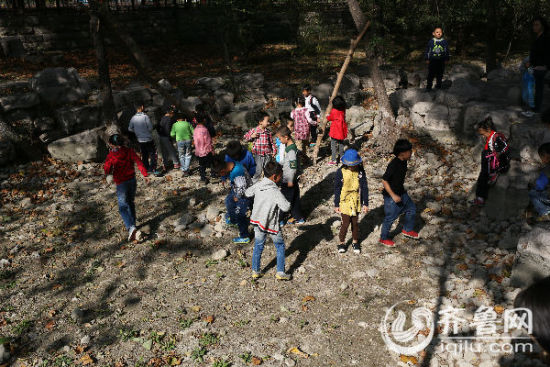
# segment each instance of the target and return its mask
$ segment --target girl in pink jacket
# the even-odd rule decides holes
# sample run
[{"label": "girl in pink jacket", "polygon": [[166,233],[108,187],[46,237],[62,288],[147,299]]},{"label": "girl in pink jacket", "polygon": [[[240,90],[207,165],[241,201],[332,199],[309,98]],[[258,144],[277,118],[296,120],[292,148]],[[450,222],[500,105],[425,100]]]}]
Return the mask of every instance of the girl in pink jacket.
[{"label": "girl in pink jacket", "polygon": [[208,185],[209,181],[206,177],[206,168],[211,165],[211,159],[213,155],[213,146],[212,139],[208,130],[203,122],[199,122],[194,130],[193,137],[195,149],[195,155],[198,157],[200,177],[201,181]]}]

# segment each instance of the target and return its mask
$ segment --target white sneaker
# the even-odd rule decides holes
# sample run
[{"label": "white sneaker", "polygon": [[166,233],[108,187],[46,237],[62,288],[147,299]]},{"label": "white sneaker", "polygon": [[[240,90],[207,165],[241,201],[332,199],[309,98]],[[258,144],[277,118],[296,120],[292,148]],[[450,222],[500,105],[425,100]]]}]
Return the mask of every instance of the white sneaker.
[{"label": "white sneaker", "polygon": [[128,241],[131,242],[135,239],[136,235],[136,227],[131,227],[129,231]]},{"label": "white sneaker", "polygon": [[523,116],[530,118],[534,116],[535,114],[534,112],[530,111],[525,111],[521,112]]},{"label": "white sneaker", "polygon": [[144,238],[144,236],[142,232],[138,230],[135,233],[135,240],[139,242],[142,242]]}]

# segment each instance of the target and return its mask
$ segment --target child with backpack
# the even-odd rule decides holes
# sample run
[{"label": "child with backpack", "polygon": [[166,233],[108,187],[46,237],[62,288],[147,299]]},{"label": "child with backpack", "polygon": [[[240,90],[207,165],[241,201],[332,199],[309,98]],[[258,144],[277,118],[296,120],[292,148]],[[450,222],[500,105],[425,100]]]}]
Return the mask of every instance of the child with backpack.
[{"label": "child with backpack", "polygon": [[476,192],[476,198],[470,203],[476,206],[483,206],[487,199],[490,186],[495,184],[500,174],[508,171],[510,162],[509,147],[506,137],[502,133],[497,132],[491,116],[476,124],[477,133],[484,139],[484,148],[481,155],[481,170],[477,181]]},{"label": "child with backpack", "polygon": [[291,203],[291,217],[285,221],[285,217],[283,214],[282,217],[281,224],[287,223],[294,224],[301,224],[305,223],[301,210],[299,183],[298,185],[299,169],[298,150],[291,136],[291,130],[287,127],[282,127],[277,132],[277,136],[281,142],[281,143],[285,145],[285,155],[281,164],[283,167],[283,174],[281,187],[281,191],[286,199]]},{"label": "child with backpack", "polygon": [[359,254],[361,250],[358,237],[358,217],[361,212],[368,213],[368,189],[366,175],[361,158],[355,149],[347,149],[342,158],[342,165],[336,172],[334,183],[334,201],[336,213],[341,214],[342,220],[342,224],[339,234],[339,239],[338,252],[342,253],[346,252],[345,239],[349,225],[351,224],[352,234],[352,248],[355,253]]},{"label": "child with backpack", "polygon": [[254,183],[259,179],[263,169],[268,162],[276,157],[277,149],[274,139],[271,132],[268,128],[269,124],[269,115],[263,111],[258,114],[258,126],[248,131],[244,136],[244,140],[248,142],[253,142],[252,153],[255,160],[257,169],[256,173],[253,177]]},{"label": "child with backpack", "polygon": [[290,280],[291,276],[285,272],[285,245],[279,222],[279,216],[281,211],[285,212],[290,210],[290,204],[285,198],[279,189],[277,185],[281,180],[283,175],[283,168],[277,162],[268,162],[264,169],[264,178],[247,189],[245,195],[250,198],[254,198],[253,208],[250,221],[255,227],[255,241],[252,259],[252,278],[256,279],[262,276],[260,267],[261,263],[261,259],[267,235],[270,235],[276,248],[277,270],[275,278],[279,280]]},{"label": "child with backpack", "polygon": [[443,37],[443,31],[441,27],[436,27],[432,33],[433,37],[429,42],[425,54],[425,59],[428,66],[428,73],[426,90],[431,92],[433,84],[433,79],[436,78],[436,88],[439,89],[442,87],[442,81],[446,62],[450,59],[448,42]]},{"label": "child with backpack", "polygon": [[190,122],[188,122],[188,118],[183,114],[179,114],[176,123],[173,124],[172,129],[170,135],[176,139],[178,152],[180,161],[181,169],[184,175],[188,174],[190,166],[192,155],[192,141],[194,129]]},{"label": "child with backpack", "polygon": [[135,197],[137,185],[134,167],[135,163],[145,179],[146,184],[149,184],[148,172],[144,165],[133,149],[124,146],[122,136],[115,134],[109,137],[109,152],[104,164],[104,171],[106,175],[113,175],[113,179],[116,185],[116,189],[119,211],[125,226],[128,231],[128,241],[141,240],[141,232],[137,230],[136,225]]},{"label": "child with backpack", "polygon": [[382,226],[379,243],[389,247],[395,246],[395,242],[389,238],[391,227],[393,223],[401,214],[405,214],[405,218],[402,234],[406,237],[414,239],[419,239],[419,234],[413,230],[415,221],[416,207],[404,188],[404,183],[407,171],[407,162],[410,158],[412,154],[412,145],[407,139],[398,139],[394,146],[393,153],[395,157],[388,165],[386,171],[382,177],[385,217]]},{"label": "child with backpack", "polygon": [[313,121],[309,113],[309,109],[305,105],[305,97],[298,97],[295,103],[295,109],[291,113],[291,117],[294,122],[294,126],[295,142],[298,149],[302,154],[303,158],[307,158],[307,146],[308,148],[311,132],[310,127]]},{"label": "child with backpack", "polygon": [[321,109],[320,103],[316,97],[311,94],[311,86],[307,83],[302,90],[302,96],[303,94],[305,104],[303,105],[308,109],[310,116],[310,128],[311,140],[310,147],[314,147],[316,143],[318,136],[317,128],[320,121]]},{"label": "child with backpack", "polygon": [[328,162],[329,165],[336,165],[338,159],[342,157],[344,153],[345,145],[344,141],[347,137],[348,131],[347,124],[345,120],[346,106],[345,100],[341,96],[337,96],[332,100],[333,107],[329,114],[327,114],[327,121],[331,121],[329,135],[331,138],[331,161]]},{"label": "child with backpack", "polygon": [[236,225],[239,230],[239,237],[233,238],[232,242],[236,244],[245,244],[250,242],[250,237],[248,229],[247,211],[250,205],[250,201],[245,195],[245,191],[251,186],[252,182],[250,176],[242,164],[235,162],[225,162],[223,157],[217,157],[214,162],[214,169],[218,172],[221,177],[225,176],[229,176],[231,187],[230,191],[226,197],[225,201],[227,213],[226,223],[230,225]]},{"label": "child with backpack", "polygon": [[213,150],[213,146],[212,139],[209,132],[207,128],[204,124],[204,120],[198,120],[197,125],[193,133],[193,137],[195,148],[195,153],[198,158],[199,164],[200,179],[204,184],[208,184],[210,182],[206,177],[206,170],[211,164],[212,154]]}]

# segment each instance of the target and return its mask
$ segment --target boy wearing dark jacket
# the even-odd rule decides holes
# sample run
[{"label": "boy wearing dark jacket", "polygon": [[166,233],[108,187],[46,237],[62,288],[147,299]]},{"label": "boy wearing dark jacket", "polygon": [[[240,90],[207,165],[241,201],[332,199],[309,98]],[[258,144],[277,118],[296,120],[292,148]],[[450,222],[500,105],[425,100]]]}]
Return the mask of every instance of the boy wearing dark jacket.
[{"label": "boy wearing dark jacket", "polygon": [[433,82],[434,77],[436,80],[436,88],[440,89],[442,85],[442,80],[446,63],[450,58],[448,42],[443,38],[443,33],[442,28],[436,27],[432,33],[433,37],[429,42],[425,54],[425,59],[428,66],[428,73],[426,90],[428,91],[432,90]]}]

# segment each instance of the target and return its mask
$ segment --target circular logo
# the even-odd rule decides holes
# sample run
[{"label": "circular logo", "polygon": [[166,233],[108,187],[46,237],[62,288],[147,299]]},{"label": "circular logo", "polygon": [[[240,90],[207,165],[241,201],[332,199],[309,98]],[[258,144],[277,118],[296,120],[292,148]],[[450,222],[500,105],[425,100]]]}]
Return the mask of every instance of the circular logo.
[{"label": "circular logo", "polygon": [[[382,337],[388,349],[400,354],[409,355],[415,354],[426,348],[432,341],[435,329],[433,314],[427,307],[417,307],[412,310],[411,315],[411,320],[412,326],[405,330],[405,324],[408,318],[402,309],[397,310],[396,307],[403,304],[411,305],[417,302],[406,300],[395,304],[388,309],[381,324],[381,329]],[[429,330],[425,339],[418,341],[417,336],[422,332],[426,333],[427,328]]]}]

